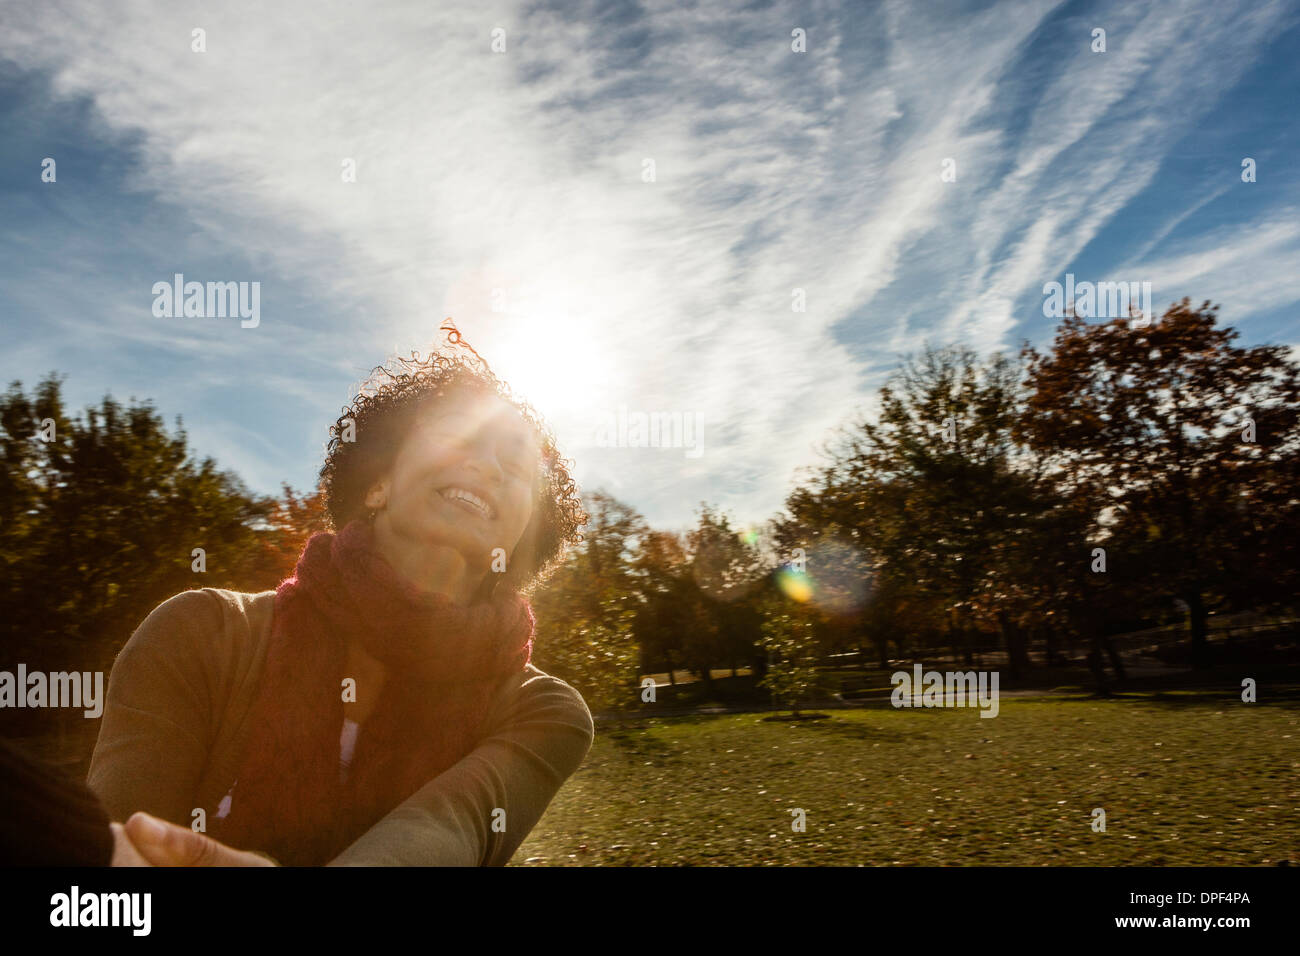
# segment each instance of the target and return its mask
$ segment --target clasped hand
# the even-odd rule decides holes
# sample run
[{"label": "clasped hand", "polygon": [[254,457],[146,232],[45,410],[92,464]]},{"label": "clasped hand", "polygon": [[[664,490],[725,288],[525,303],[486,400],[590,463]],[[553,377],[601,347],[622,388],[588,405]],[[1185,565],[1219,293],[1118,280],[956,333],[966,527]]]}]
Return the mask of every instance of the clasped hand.
[{"label": "clasped hand", "polygon": [[110,866],[276,866],[271,860],[256,853],[233,849],[205,835],[142,812],[136,812],[123,824],[114,822],[110,824],[114,837],[114,850]]}]

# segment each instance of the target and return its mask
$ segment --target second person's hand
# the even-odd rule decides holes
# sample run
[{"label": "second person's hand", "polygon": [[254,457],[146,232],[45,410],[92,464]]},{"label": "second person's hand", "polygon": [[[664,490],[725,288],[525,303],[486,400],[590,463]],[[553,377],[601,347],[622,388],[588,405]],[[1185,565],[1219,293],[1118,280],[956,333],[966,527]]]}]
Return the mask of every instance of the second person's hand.
[{"label": "second person's hand", "polygon": [[125,823],[126,834],[140,855],[147,861],[144,865],[169,866],[273,866],[278,865],[266,857],[253,852],[237,850],[219,842],[206,835],[152,816],[143,812],[136,812]]}]

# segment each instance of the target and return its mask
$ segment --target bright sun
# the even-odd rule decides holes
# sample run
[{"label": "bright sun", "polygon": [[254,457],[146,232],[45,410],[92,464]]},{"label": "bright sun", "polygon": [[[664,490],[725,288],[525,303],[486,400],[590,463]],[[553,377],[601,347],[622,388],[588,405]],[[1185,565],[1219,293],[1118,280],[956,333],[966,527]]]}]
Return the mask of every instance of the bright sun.
[{"label": "bright sun", "polygon": [[490,353],[484,353],[495,373],[506,382],[516,394],[531,404],[546,418],[591,412],[594,407],[609,403],[604,395],[610,372],[611,357],[600,349],[579,325],[558,316],[533,315],[511,317],[511,321],[502,338],[494,342]]},{"label": "bright sun", "polygon": [[602,336],[594,333],[602,313],[597,294],[587,283],[568,280],[546,270],[490,265],[467,271],[450,285],[442,313],[455,321],[469,343],[481,353],[496,375],[549,421],[558,418],[585,418],[613,403],[609,391],[614,378],[614,356],[601,342]]}]

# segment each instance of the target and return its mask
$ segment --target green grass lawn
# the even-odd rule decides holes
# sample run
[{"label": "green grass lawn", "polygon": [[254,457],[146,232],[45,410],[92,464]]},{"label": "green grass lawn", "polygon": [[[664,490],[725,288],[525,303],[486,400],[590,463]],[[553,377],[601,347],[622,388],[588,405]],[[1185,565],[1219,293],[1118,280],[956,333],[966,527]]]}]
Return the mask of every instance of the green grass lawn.
[{"label": "green grass lawn", "polygon": [[[1300,864],[1300,710],[1293,705],[1244,704],[1227,695],[1220,701],[1174,694],[1159,701],[1003,698],[997,718],[980,718],[977,709],[835,710],[827,720],[769,723],[756,714],[648,719],[626,725],[599,723],[591,752],[514,856],[516,865],[709,865],[1268,865],[1285,859]],[[1091,810],[1105,809],[1107,832],[1093,832]],[[792,832],[793,808],[806,811],[806,832]]]}]

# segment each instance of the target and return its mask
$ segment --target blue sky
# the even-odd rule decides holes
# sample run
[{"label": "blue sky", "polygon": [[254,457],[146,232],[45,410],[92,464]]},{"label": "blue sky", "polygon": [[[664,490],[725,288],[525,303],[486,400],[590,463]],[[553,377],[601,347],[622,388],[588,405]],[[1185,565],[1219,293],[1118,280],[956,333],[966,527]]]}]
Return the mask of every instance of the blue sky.
[{"label": "blue sky", "polygon": [[[552,423],[584,489],[604,487],[662,526],[685,526],[702,499],[719,504],[743,522],[769,518],[828,432],[870,399],[901,356],[928,343],[963,342],[983,352],[1049,342],[1056,321],[1043,316],[1043,285],[1072,273],[1081,281],[1151,281],[1158,310],[1184,296],[1215,301],[1246,343],[1300,344],[1300,7],[1295,3],[843,3],[429,4],[425,3],[61,3],[0,11],[0,373],[29,385],[56,369],[75,408],[112,394],[152,400],[169,421],[181,414],[193,446],[262,491],[313,485],[328,427],[363,374],[393,351],[427,346],[444,316]],[[260,325],[241,329],[238,319],[154,317],[152,286],[178,273],[190,280],[260,282]],[[692,415],[700,449],[595,447],[594,430],[622,410]],[[57,181],[41,182],[43,158],[56,159]],[[806,30],[806,53],[791,50],[793,29]],[[206,52],[191,49],[194,28],[206,30]],[[1245,157],[1256,161],[1256,182],[1240,178]],[[356,161],[356,182],[343,182],[342,162]],[[1092,51],[1096,28],[1106,30],[1106,52]],[[802,289],[807,310],[792,312],[793,290]]]}]

